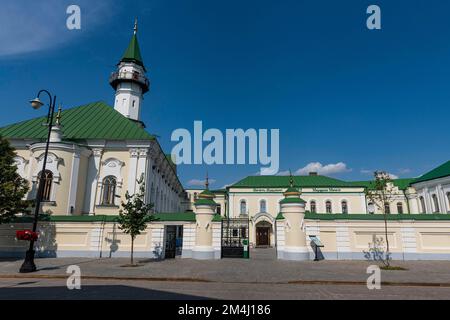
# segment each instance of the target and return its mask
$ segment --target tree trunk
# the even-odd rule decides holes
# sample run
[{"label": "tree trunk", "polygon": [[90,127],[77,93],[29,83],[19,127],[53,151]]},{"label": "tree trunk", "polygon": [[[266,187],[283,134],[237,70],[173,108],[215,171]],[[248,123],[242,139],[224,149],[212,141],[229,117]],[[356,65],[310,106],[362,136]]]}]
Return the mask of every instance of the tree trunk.
[{"label": "tree trunk", "polygon": [[133,258],[134,250],[134,237],[132,237],[131,242],[131,265],[135,264],[134,263],[134,256]]}]

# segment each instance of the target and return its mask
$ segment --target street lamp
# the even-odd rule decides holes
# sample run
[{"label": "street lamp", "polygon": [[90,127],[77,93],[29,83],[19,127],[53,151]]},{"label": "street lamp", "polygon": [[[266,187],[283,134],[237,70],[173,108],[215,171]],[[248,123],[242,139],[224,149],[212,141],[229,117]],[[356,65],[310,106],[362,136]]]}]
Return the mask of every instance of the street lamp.
[{"label": "street lamp", "polygon": [[[44,105],[39,98],[42,93],[46,93],[50,100],[46,126],[48,126],[48,130],[42,170],[38,178],[38,190],[36,198],[33,227],[32,231],[35,233],[36,232],[39,215],[40,208],[43,196],[44,186],[43,176],[46,169],[47,160],[50,140],[51,131],[53,126],[53,119],[54,111],[56,103],[56,96],[52,96],[47,90],[40,90],[36,98],[30,101],[32,108],[36,110]],[[36,266],[34,262],[34,258],[35,254],[34,247],[35,240],[31,238],[28,251],[26,252],[26,256],[24,261],[19,271],[21,273],[30,273],[36,271]]]}]

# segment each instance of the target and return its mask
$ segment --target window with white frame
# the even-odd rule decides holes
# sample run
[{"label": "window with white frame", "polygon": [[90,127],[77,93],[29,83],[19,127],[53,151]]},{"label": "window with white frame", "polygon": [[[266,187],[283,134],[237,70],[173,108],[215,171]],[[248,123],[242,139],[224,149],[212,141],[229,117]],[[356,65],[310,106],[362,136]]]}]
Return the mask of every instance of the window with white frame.
[{"label": "window with white frame", "polygon": [[311,202],[310,200],[310,212],[313,213],[317,213],[317,208],[316,203],[313,199]]},{"label": "window with white frame", "polygon": [[449,210],[448,210],[450,213],[450,192],[447,192],[446,197],[447,195],[447,202]]},{"label": "window with white frame", "polygon": [[403,203],[399,202],[397,204],[397,210],[398,214],[403,214],[404,212],[403,207]]},{"label": "window with white frame", "polygon": [[421,213],[426,213],[426,211],[425,200],[423,196],[422,195],[419,199],[421,208],[419,209],[421,209]]},{"label": "window with white frame", "polygon": [[329,201],[326,201],[325,205],[326,209],[326,213],[329,214],[333,213],[332,212],[332,202],[328,200]]},{"label": "window with white frame", "polygon": [[391,213],[390,206],[388,202],[387,201],[384,205],[384,212],[385,214],[389,214]]},{"label": "window with white frame", "polygon": [[341,203],[342,209],[342,213],[344,214],[348,214],[348,205],[346,200],[343,200]]},{"label": "window with white frame", "polygon": [[117,179],[113,176],[108,176],[103,179],[102,186],[102,205],[114,205],[115,203],[115,196],[117,183]]},{"label": "window with white frame", "polygon": [[438,199],[436,194],[433,194],[432,197],[434,208],[434,213],[439,213],[440,211]]},{"label": "window with white frame", "polygon": [[245,200],[241,200],[240,203],[240,214],[242,215],[246,215],[247,213],[247,202]]},{"label": "window with white frame", "polygon": [[260,212],[264,212],[263,213],[267,212],[267,205],[266,200],[261,200],[260,203]]},{"label": "window with white frame", "polygon": [[39,175],[39,183],[42,183],[43,185],[42,201],[50,201],[51,199],[51,195],[53,178],[53,174],[50,170],[45,170],[41,178],[42,171]]}]

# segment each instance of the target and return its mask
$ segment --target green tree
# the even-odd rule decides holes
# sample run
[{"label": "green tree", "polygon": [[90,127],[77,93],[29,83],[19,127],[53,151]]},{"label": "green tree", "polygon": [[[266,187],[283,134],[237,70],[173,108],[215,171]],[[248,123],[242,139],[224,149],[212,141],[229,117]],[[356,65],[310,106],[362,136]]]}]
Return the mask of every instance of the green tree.
[{"label": "green tree", "polygon": [[14,162],[14,158],[16,154],[14,150],[6,139],[0,137],[0,224],[9,222],[17,213],[25,213],[29,211],[30,201],[25,201],[23,199],[29,190],[29,183],[17,173],[17,168]]},{"label": "green tree", "polygon": [[145,192],[145,184],[143,176],[142,174],[140,178],[141,179],[137,180],[139,187],[139,191],[131,196],[127,190],[125,197],[126,201],[121,203],[123,209],[119,210],[119,229],[123,231],[125,234],[129,234],[131,238],[131,266],[134,262],[133,256],[134,254],[134,241],[136,237],[141,234],[141,232],[145,230],[148,222],[152,221],[155,218],[149,213],[153,205],[151,204],[145,204],[144,200]]},{"label": "green tree", "polygon": [[367,199],[371,202],[382,212],[384,219],[385,239],[386,243],[386,247],[385,260],[382,261],[388,268],[390,265],[390,252],[388,236],[388,222],[387,215],[391,213],[386,211],[386,209],[391,203],[395,197],[395,193],[393,189],[392,179],[388,173],[381,171],[377,171],[373,174],[375,179],[372,183],[370,187],[366,188],[365,192]]}]

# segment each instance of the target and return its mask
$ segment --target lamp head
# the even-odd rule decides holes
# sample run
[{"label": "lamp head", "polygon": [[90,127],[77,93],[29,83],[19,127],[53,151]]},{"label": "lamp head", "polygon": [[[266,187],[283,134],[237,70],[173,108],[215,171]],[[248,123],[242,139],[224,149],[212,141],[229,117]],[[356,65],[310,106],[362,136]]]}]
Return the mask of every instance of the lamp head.
[{"label": "lamp head", "polygon": [[31,99],[30,103],[33,109],[37,110],[38,109],[44,105],[40,100],[39,98],[36,98],[32,100]]}]

